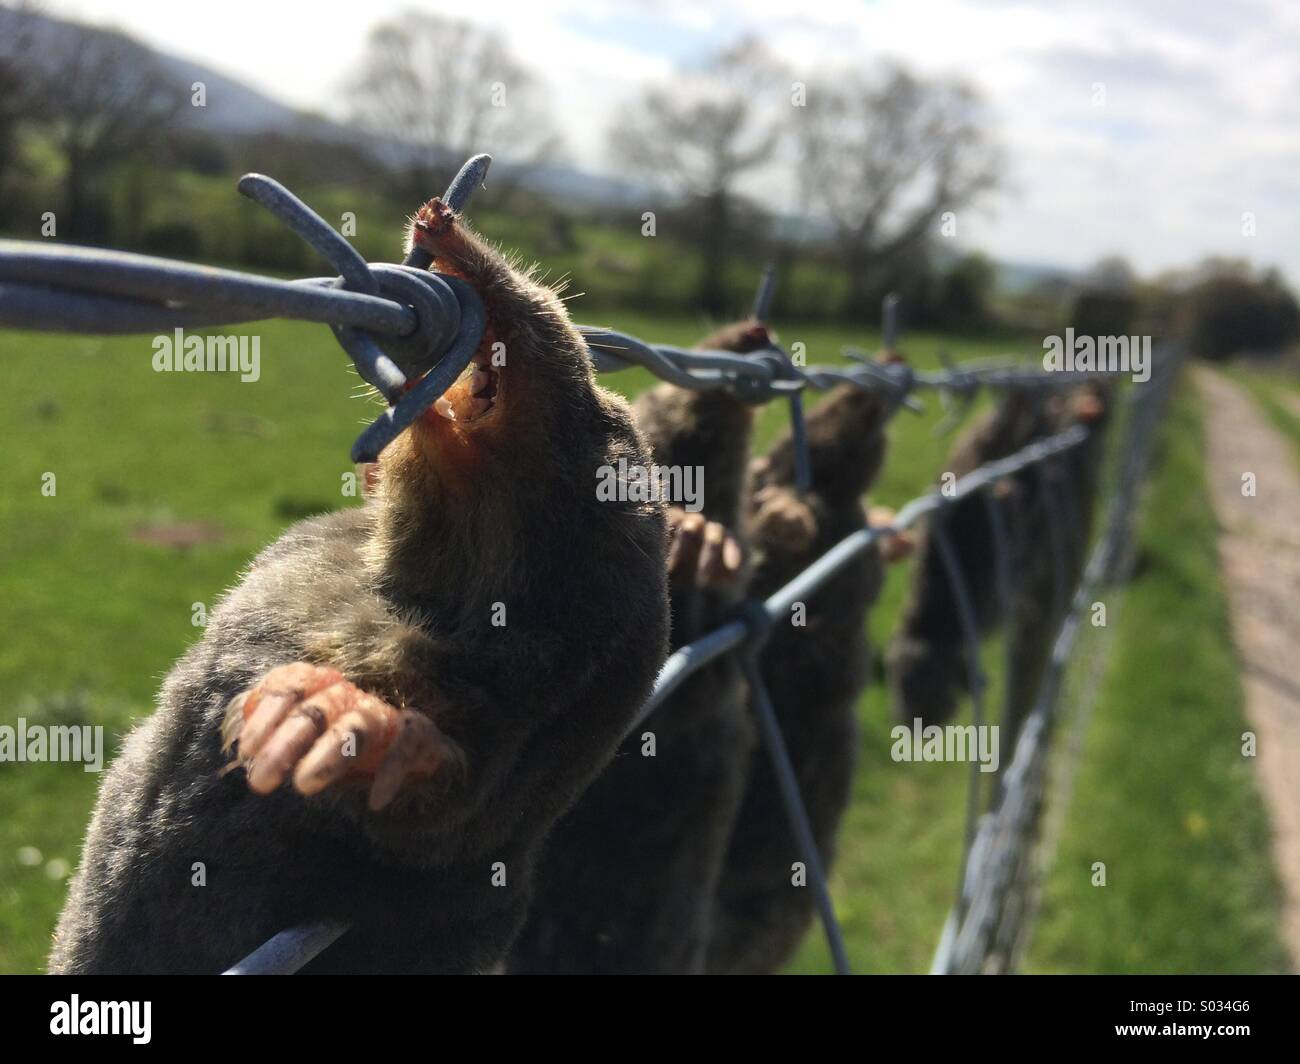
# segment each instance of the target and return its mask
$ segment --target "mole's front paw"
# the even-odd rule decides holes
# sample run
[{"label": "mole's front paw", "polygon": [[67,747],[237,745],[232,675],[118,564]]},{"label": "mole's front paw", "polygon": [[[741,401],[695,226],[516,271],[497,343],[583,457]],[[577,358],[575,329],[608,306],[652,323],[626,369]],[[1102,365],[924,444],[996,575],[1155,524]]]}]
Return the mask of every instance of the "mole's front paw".
[{"label": "mole's front paw", "polygon": [[[902,560],[911,555],[915,549],[915,538],[909,530],[903,530],[896,532],[883,534],[877,543],[880,556],[885,563],[892,564]],[[896,518],[896,510],[882,506],[871,506],[868,511],[868,525],[877,528],[892,526]]]},{"label": "mole's front paw", "polygon": [[760,490],[754,497],[755,511],[753,522],[756,537],[777,545],[792,553],[802,552],[810,546],[817,532],[816,519],[810,507],[790,490],[778,485],[771,485]]},{"label": "mole's front paw", "polygon": [[274,668],[254,687],[233,699],[227,708],[222,728],[223,750],[236,746],[236,763],[244,767],[251,790],[267,795],[289,778],[300,793],[311,796],[340,781],[371,778],[369,805],[375,811],[389,804],[406,778],[432,775],[447,756],[447,743],[432,721],[418,712],[398,709],[349,683],[337,670],[301,662]]},{"label": "mole's front paw", "polygon": [[670,581],[679,585],[693,583],[701,587],[721,587],[733,582],[740,573],[744,554],[737,541],[722,524],[708,520],[698,513],[690,513],[678,507],[669,507],[667,514],[671,538],[667,566]]}]

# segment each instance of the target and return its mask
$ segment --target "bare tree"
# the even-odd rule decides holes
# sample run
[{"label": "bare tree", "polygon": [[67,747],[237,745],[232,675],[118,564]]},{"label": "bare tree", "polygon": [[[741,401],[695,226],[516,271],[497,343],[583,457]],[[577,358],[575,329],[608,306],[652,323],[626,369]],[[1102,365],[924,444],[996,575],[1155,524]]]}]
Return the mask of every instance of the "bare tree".
[{"label": "bare tree", "polygon": [[22,172],[22,161],[19,149],[19,124],[28,115],[27,92],[31,77],[16,53],[0,50],[0,225],[10,224],[17,215],[16,205],[18,186]]},{"label": "bare tree", "polygon": [[724,268],[731,250],[740,178],[770,161],[781,133],[775,102],[784,85],[777,66],[757,40],[748,37],[714,55],[701,64],[682,68],[669,84],[647,88],[638,100],[619,109],[609,131],[610,150],[620,164],[637,168],[649,182],[669,188],[695,208],[699,224],[693,227],[700,262],[698,299],[704,310],[716,314],[725,312]]},{"label": "bare tree", "polygon": [[64,160],[63,190],[68,235],[90,239],[105,236],[101,188],[111,169],[163,137],[185,99],[185,87],[166,75],[149,50],[126,36],[113,32],[55,23],[40,39],[41,56],[29,69],[32,79],[26,97],[29,118],[40,124]]},{"label": "bare tree", "polygon": [[[371,28],[364,56],[348,84],[353,122],[382,141],[378,146],[401,174],[401,193],[421,200],[440,190],[468,155],[486,150],[512,164],[537,163],[556,154],[561,141],[545,111],[542,87],[538,79],[512,56],[501,34],[463,21],[411,11]],[[503,175],[500,167],[493,173],[499,187]]]},{"label": "bare tree", "polygon": [[942,214],[963,207],[996,184],[1001,158],[983,128],[980,102],[971,89],[955,81],[926,82],[895,66],[878,79],[850,71],[807,84],[806,106],[793,108],[791,123],[797,145],[800,186],[810,211],[829,220],[848,282],[848,313],[861,314],[868,301],[869,273],[938,229]]}]

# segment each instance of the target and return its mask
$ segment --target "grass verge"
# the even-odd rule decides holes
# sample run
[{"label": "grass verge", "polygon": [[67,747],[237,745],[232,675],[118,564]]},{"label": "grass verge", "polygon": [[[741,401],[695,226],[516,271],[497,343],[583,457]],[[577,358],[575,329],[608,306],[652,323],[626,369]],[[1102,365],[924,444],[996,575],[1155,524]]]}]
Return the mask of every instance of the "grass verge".
[{"label": "grass verge", "polygon": [[[1273,972],[1286,968],[1279,936],[1279,896],[1269,853],[1268,828],[1251,760],[1242,756],[1242,695],[1217,558],[1217,525],[1208,501],[1199,398],[1185,380],[1174,397],[1144,502],[1137,571],[1126,591],[1110,667],[1088,732],[1055,864],[1046,884],[1040,920],[1028,960],[1028,970],[1053,972],[1138,973]],[[1093,886],[1096,862],[1105,864],[1106,886]]]}]

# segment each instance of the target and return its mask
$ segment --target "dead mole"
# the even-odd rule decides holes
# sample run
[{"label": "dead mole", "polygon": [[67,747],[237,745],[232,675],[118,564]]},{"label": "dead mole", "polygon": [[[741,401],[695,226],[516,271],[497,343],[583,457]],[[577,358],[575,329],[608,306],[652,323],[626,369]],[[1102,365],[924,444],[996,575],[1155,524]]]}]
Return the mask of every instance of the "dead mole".
[{"label": "dead mole", "polygon": [[1081,424],[1090,430],[1082,442],[1045,462],[1040,476],[1023,480],[1015,497],[1024,527],[1018,538],[1018,565],[1007,628],[1009,675],[1002,742],[1008,751],[1039,697],[1052,648],[1086,564],[1114,386],[1101,378],[1086,382],[1053,399],[1047,406],[1049,436]]},{"label": "dead mole", "polygon": [[[828,867],[834,856],[836,832],[850,796],[857,751],[856,701],[870,678],[865,618],[884,581],[881,553],[876,546],[857,556],[786,618],[775,622],[758,661],[792,762],[820,855]],[[847,383],[838,385],[806,417],[812,484],[805,494],[796,489],[794,437],[787,431],[765,457],[754,460],[748,529],[755,557],[750,597],[763,599],[782,587],[833,546],[868,523],[862,499],[884,460],[889,403],[879,395]],[[772,972],[788,961],[811,923],[814,903],[809,887],[795,884],[795,865],[805,860],[791,832],[766,750],[758,750],[724,863],[707,961],[710,973],[754,974]]]},{"label": "dead mole", "polygon": [[[886,655],[895,715],[902,722],[919,719],[925,724],[943,724],[955,714],[959,697],[970,688],[961,624],[949,577],[936,541],[928,526],[920,532],[910,591]],[[959,480],[988,462],[1007,457],[1050,432],[1051,423],[1043,393],[1027,389],[1010,391],[959,436],[948,454],[943,473]],[[942,520],[967,588],[980,634],[988,634],[1002,619],[998,592],[994,530],[985,499],[978,493],[951,502],[929,520]],[[1012,566],[1024,554],[1026,494],[1033,491],[1032,472],[1005,478],[988,490],[1003,516]]]},{"label": "dead mole", "polygon": [[[605,771],[558,826],[545,847],[533,910],[511,957],[509,969],[515,973],[687,974],[702,971],[721,864],[748,773],[755,737],[742,678],[734,658],[728,655],[700,669],[631,733]],[[673,535],[668,564],[673,650],[723,624],[743,593],[747,577],[741,526],[753,415],[752,407],[726,390],[694,391],[663,383],[639,396],[633,410],[660,467],[703,469],[703,507],[696,513],[674,505],[668,513]],[[698,349],[751,353],[773,342],[764,325],[753,320],[730,325],[696,344]]]},{"label": "dead mole", "polygon": [[[946,470],[958,478],[1078,423],[1092,428],[1088,439],[1063,454],[1003,478],[985,491],[955,501],[930,520],[942,519],[968,591],[980,636],[1005,625],[1008,643],[1009,688],[1001,742],[1007,751],[1037,695],[1043,668],[1062,613],[1080,573],[1089,532],[1108,394],[1106,386],[1088,383],[1059,396],[1028,388],[1010,391],[959,438],[949,455]],[[929,529],[921,533],[912,587],[886,658],[896,717],[902,721],[942,724],[954,716],[960,696],[970,691],[971,680],[956,601],[933,534]],[[989,505],[996,507],[1005,530],[1011,595],[1008,603],[999,601],[996,544]]]},{"label": "dead mole", "polygon": [[165,678],[155,712],[132,732],[104,780],[49,960],[52,973],[218,973],[286,927],[324,919],[351,927],[309,970],[352,972],[479,972],[499,964],[524,920],[541,839],[609,760],[650,689],[667,647],[666,526],[661,506],[597,500],[599,470],[622,460],[644,465],[649,454],[624,402],[596,386],[589,353],[557,296],[478,238],[438,199],[418,211],[410,238],[434,257],[433,269],[468,280],[485,300],[489,323],[478,355],[446,395],[383,453],[375,496],[362,506],[300,523],[260,554],[212,613],[207,631]]}]

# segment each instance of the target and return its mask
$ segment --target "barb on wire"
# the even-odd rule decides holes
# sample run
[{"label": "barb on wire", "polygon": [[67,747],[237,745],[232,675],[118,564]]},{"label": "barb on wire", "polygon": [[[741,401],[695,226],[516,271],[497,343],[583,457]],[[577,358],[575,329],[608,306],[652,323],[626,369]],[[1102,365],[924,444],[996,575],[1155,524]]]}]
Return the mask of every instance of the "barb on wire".
[{"label": "barb on wire", "polygon": [[[262,174],[244,175],[238,190],[274,215],[338,270],[339,276],[288,281],[141,255],[0,240],[0,324],[24,328],[103,333],[155,332],[281,318],[329,324],[361,377],[387,399],[390,407],[359,436],[353,447],[353,460],[370,461],[448,388],[469,362],[480,341],[486,320],[480,296],[464,281],[408,265],[368,264],[324,219],[283,185]],[[490,156],[471,158],[444,197],[461,210],[488,170]]]},{"label": "barb on wire", "polygon": [[954,378],[953,386],[940,391],[940,403],[945,416],[933,429],[933,436],[941,437],[949,433],[961,423],[969,412],[978,392],[978,387],[968,375],[965,379],[958,379],[958,375],[962,372],[955,364],[950,353],[945,349],[938,353],[939,362]]},{"label": "barb on wire", "polygon": [[882,299],[882,346],[886,356],[895,356],[899,329],[899,311],[900,297],[895,293],[890,292]]},{"label": "barb on wire", "polygon": [[[795,487],[801,495],[810,490],[812,483],[812,466],[806,425],[802,391],[790,391],[788,397],[790,430],[794,453],[794,467]],[[798,380],[795,364],[787,351],[773,341],[769,341],[768,347],[750,354],[750,359],[771,366],[770,385]],[[752,317],[759,322],[768,322],[776,288],[777,273],[774,265],[769,264],[762,273],[752,308]],[[737,392],[752,401],[761,395],[761,389],[756,389],[751,378],[738,383]]]},{"label": "barb on wire", "polygon": [[[243,176],[237,184],[238,191],[268,210],[338,270],[344,288],[370,295],[380,295],[379,286],[364,258],[336,231],[308,206],[279,183],[261,174],[251,173]],[[402,395],[407,377],[393,360],[364,332],[349,326],[331,325],[340,343],[352,358],[359,374],[392,404]]]},{"label": "barb on wire", "polygon": [[912,395],[918,384],[918,377],[898,352],[900,296],[891,292],[882,299],[882,349],[878,358],[860,348],[848,346],[841,350],[842,356],[858,364],[856,373],[864,384],[869,381],[887,396],[895,407],[902,406],[917,414],[925,413],[925,406]]},{"label": "barb on wire", "polygon": [[[457,214],[463,213],[474,191],[483,186],[492,162],[492,155],[478,154],[468,159],[450,183],[442,198],[444,204]],[[413,245],[403,261],[402,265],[426,271],[432,263],[432,256],[424,249]]]},{"label": "barb on wire", "polygon": [[[881,392],[896,406],[902,406],[917,414],[924,414],[925,406],[910,393],[918,386],[918,378],[914,371],[904,363],[880,363],[858,349],[845,349],[842,354],[859,365],[849,374],[850,379],[864,387],[872,387]],[[812,379],[821,379],[819,374]]]},{"label": "barb on wire", "polygon": [[766,322],[770,320],[775,291],[777,272],[775,264],[769,263],[763,270],[751,309],[751,318],[760,322]]}]

